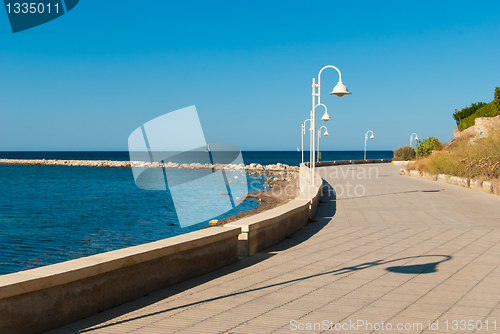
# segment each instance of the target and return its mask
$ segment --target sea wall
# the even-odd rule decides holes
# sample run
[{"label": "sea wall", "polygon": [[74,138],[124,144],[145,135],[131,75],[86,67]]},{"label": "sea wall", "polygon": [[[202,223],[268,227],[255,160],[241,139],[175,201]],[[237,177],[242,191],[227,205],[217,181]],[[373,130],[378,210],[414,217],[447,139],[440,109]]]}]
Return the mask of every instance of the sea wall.
[{"label": "sea wall", "polygon": [[40,333],[86,317],[143,296],[151,292],[212,271],[237,261],[239,257],[251,255],[282,240],[302,228],[318,208],[322,181],[317,174],[313,186],[309,169],[304,165],[300,167],[301,191],[299,197],[284,205],[226,225],[222,227],[213,227],[154,242],[15,273],[0,276],[0,334],[29,334]]},{"label": "sea wall", "polygon": [[237,243],[240,227],[214,227],[150,243],[95,255],[16,273],[0,276],[0,329],[2,334],[40,333],[86,317],[143,296],[151,292],[217,269],[238,260],[238,247]]},{"label": "sea wall", "polygon": [[[393,159],[372,159],[368,160],[350,160],[328,161],[324,161],[316,162],[315,165],[317,167],[333,166],[338,165],[361,164],[365,164],[382,163],[391,163]],[[309,163],[305,163],[306,166],[309,166]]]},{"label": "sea wall", "polygon": [[239,253],[240,257],[252,255],[261,250],[276,244],[301,229],[314,214],[318,206],[322,191],[322,180],[316,172],[314,186],[311,181],[312,176],[309,168],[302,164],[300,168],[300,195],[296,198],[285,204],[275,208],[266,211],[254,216],[247,217],[225,225],[242,228],[239,237]]}]

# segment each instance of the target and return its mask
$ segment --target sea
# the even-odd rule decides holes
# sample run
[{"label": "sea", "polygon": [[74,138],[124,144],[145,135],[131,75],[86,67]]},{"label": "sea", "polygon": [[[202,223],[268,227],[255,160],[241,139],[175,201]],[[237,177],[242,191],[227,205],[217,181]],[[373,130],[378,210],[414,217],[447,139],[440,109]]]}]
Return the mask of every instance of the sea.
[{"label": "sea", "polygon": [[[182,227],[177,216],[174,203],[168,191],[154,191],[141,189],[135,185],[132,169],[127,168],[5,165],[0,165],[0,275],[17,272],[65,261],[172,237],[207,227],[209,220]],[[99,160],[129,161],[129,153],[125,151],[109,152],[49,152],[35,151],[17,152],[0,152],[0,159],[26,159]],[[265,165],[280,163],[298,167],[302,159],[301,152],[291,151],[242,151],[244,164],[255,163]],[[322,161],[363,159],[363,151],[324,151],[322,155]],[[210,219],[221,219],[258,206],[256,200],[246,200],[231,210]],[[248,176],[248,192],[263,190],[263,178],[259,176]],[[367,151],[367,159],[392,159],[392,151]],[[310,152],[304,152],[304,159],[308,161]]]}]

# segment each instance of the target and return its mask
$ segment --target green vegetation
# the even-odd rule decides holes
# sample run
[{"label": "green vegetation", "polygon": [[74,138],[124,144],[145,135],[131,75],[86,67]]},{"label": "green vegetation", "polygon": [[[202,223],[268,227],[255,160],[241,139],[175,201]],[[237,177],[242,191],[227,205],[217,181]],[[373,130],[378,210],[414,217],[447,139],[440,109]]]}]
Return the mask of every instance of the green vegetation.
[{"label": "green vegetation", "polygon": [[493,102],[492,102],[499,112],[500,112],[500,87],[496,87],[495,89],[494,98],[495,98]]},{"label": "green vegetation", "polygon": [[462,131],[474,125],[475,125],[475,119],[479,117],[493,117],[500,114],[500,87],[495,87],[494,100],[489,103],[480,102],[471,104],[471,107],[466,107],[461,110],[456,110],[453,116],[460,131]]},{"label": "green vegetation", "polygon": [[480,108],[488,104],[483,102],[479,102],[477,103],[472,103],[470,107],[468,106],[460,110],[457,109],[453,115],[454,118],[458,127],[461,123],[461,120],[466,118],[472,115]]},{"label": "green vegetation", "polygon": [[491,102],[491,103],[485,105],[477,110],[475,113],[464,119],[462,119],[459,125],[459,130],[462,131],[474,125],[475,125],[475,119],[479,117],[493,117],[499,114],[500,112],[500,111],[494,103],[495,102]]},{"label": "green vegetation", "polygon": [[416,155],[420,157],[425,157],[430,155],[433,151],[434,150],[438,150],[442,147],[442,143],[435,137],[430,137],[424,140],[417,140],[417,144]]},{"label": "green vegetation", "polygon": [[407,161],[414,160],[416,156],[415,150],[413,147],[406,145],[408,146],[403,146],[398,148],[393,151],[394,155],[394,159],[392,160],[399,161]]},{"label": "green vegetation", "polygon": [[463,136],[440,151],[435,152],[427,157],[418,159],[415,163],[407,165],[407,168],[429,173],[434,175],[439,174],[447,174],[455,176],[485,180],[496,180],[500,178],[500,131],[491,129],[486,137],[474,139],[470,136]]},{"label": "green vegetation", "polygon": [[[444,147],[437,138],[433,137],[417,141],[418,145],[416,150],[417,160],[407,165],[407,170],[416,170],[434,175],[444,174],[477,180],[481,182],[488,180],[493,182],[494,191],[500,193],[500,129],[490,127],[484,136],[476,136],[472,134],[464,134]],[[489,103],[475,103],[461,110],[457,110],[453,115],[461,131],[475,124],[475,119],[479,117],[492,117],[500,114],[500,87],[496,87],[493,101]]]}]

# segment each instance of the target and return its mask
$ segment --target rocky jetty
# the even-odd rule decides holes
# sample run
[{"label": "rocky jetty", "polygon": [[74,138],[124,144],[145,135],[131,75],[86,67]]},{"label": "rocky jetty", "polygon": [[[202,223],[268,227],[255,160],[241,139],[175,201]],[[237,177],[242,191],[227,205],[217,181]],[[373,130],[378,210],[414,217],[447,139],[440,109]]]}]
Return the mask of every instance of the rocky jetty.
[{"label": "rocky jetty", "polygon": [[157,162],[129,161],[93,160],[57,160],[35,159],[0,159],[0,164],[17,165],[40,165],[63,166],[105,167],[130,168],[172,168],[193,170],[198,169],[225,170],[245,170],[249,175],[269,177],[274,181],[288,181],[295,177],[295,173],[299,172],[299,167],[279,163],[268,165],[264,165],[252,163],[248,165],[240,164],[202,164],[200,163],[182,164],[170,162],[165,163]]},{"label": "rocky jetty", "polygon": [[131,163],[128,161],[121,161],[99,160],[57,160],[35,159],[0,159],[0,164],[17,165],[42,165],[65,166],[74,166],[97,167],[131,167]]},{"label": "rocky jetty", "polygon": [[291,166],[284,164],[279,163],[272,165],[267,165],[263,166],[259,164],[251,164],[245,167],[245,169],[249,175],[256,176],[261,176],[265,177],[265,182],[269,184],[268,186],[272,188],[272,182],[277,181],[289,181],[295,178],[300,168],[296,166]]}]

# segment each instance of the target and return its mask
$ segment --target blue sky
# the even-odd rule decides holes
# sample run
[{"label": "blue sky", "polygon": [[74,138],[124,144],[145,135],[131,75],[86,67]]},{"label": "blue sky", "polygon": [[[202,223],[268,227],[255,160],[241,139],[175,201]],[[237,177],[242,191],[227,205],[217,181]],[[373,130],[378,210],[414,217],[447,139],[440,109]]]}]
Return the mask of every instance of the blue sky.
[{"label": "blue sky", "polygon": [[[127,138],[139,125],[166,113],[195,104],[208,142],[230,142],[245,150],[295,150],[300,144],[300,125],[308,117],[311,106],[311,82],[324,65],[335,65],[341,70],[344,82],[353,95],[340,98],[328,94],[339,79],[335,70],[326,70],[322,76],[322,99],[333,119],[325,124],[331,136],[321,138],[321,150],[363,150],[365,132],[372,129],[376,138],[368,143],[368,150],[390,150],[409,143],[410,133],[417,132],[420,138],[435,136],[446,142],[452,138],[454,124],[452,112],[474,102],[491,102],[495,86],[500,86],[500,1],[494,1],[283,1],[113,1],[83,0],[66,15],[36,28],[13,34],[5,10],[0,8],[0,150],[127,150]],[[322,117],[323,109],[318,107],[317,117]]]}]

